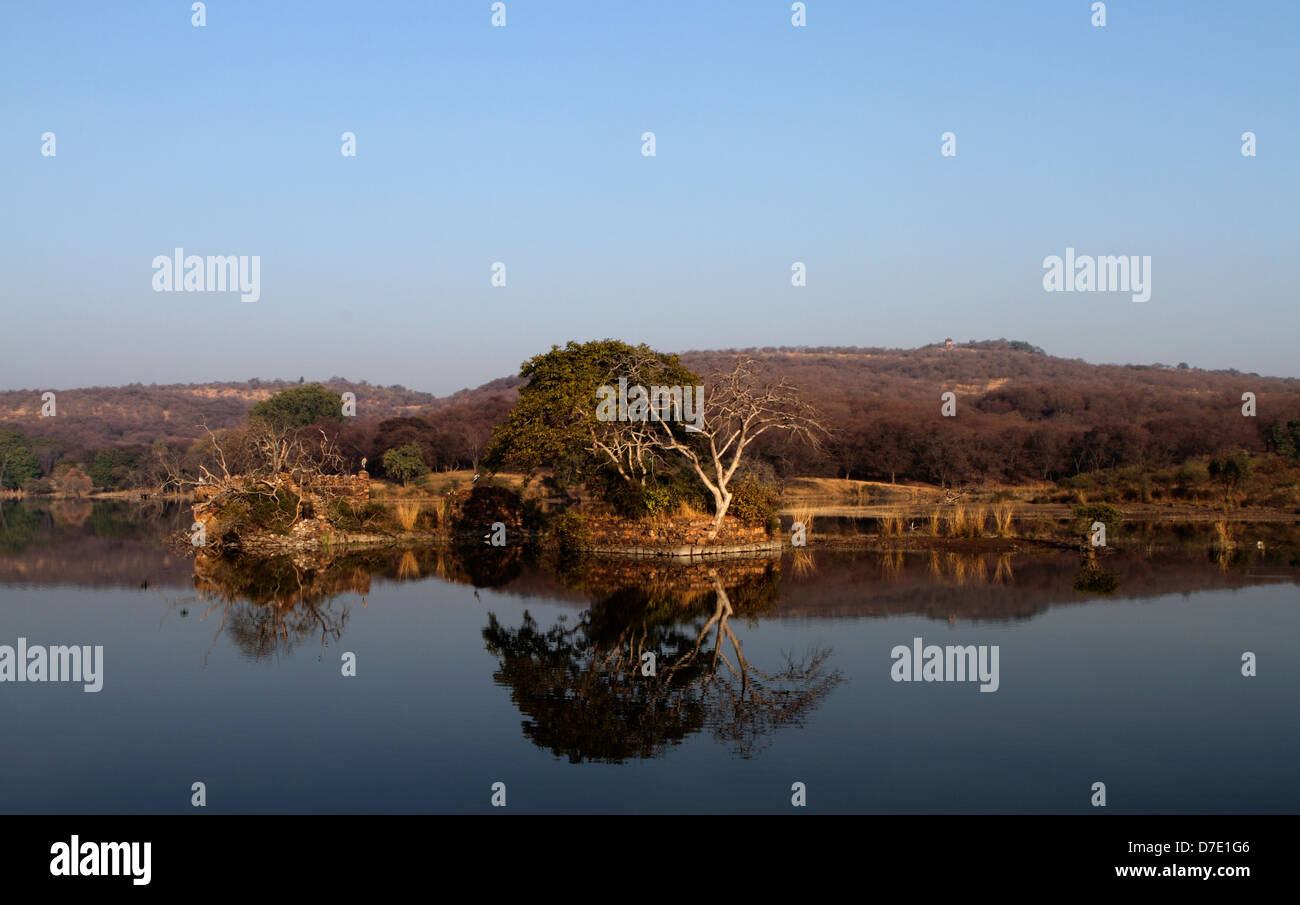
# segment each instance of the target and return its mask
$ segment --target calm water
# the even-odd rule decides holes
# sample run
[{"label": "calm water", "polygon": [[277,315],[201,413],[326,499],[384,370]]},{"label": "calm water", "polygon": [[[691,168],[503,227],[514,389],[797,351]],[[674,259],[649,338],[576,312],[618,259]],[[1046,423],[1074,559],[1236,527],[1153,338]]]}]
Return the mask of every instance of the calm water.
[{"label": "calm water", "polygon": [[[1113,552],[1101,564],[1119,585],[1109,594],[1095,592],[1078,554],[808,554],[719,565],[715,571],[598,562],[559,563],[514,550],[425,551],[294,562],[196,564],[160,539],[189,520],[180,512],[81,505],[37,511],[6,502],[0,513],[0,643],[103,645],[103,690],[89,695],[78,684],[0,683],[6,742],[0,749],[0,812],[188,812],[192,782],[205,782],[209,812],[489,812],[492,783],[505,782],[509,812],[769,812],[789,809],[792,782],[806,783],[809,812],[1086,812],[1095,781],[1104,781],[1112,812],[1299,812],[1300,569],[1295,541],[1275,526],[1262,553],[1246,528],[1249,554],[1218,558],[1194,545],[1161,553],[1138,548]],[[891,650],[918,637],[926,644],[998,645],[999,687],[985,694],[972,682],[894,682]],[[1241,676],[1242,652],[1257,654],[1258,676]],[[655,652],[655,677],[641,676],[641,653]],[[340,675],[343,653],[356,654],[356,677]]]}]

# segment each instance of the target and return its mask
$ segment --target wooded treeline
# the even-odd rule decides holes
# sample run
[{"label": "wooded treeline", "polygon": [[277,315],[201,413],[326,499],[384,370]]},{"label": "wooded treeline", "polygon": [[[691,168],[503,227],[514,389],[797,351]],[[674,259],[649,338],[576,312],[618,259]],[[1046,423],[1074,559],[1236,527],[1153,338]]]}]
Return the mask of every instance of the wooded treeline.
[{"label": "wooded treeline", "polygon": [[[1300,380],[1163,365],[1096,365],[1048,356],[1027,343],[1000,340],[899,350],[824,347],[686,352],[681,364],[699,374],[721,369],[743,351],[771,374],[795,384],[821,412],[832,433],[821,449],[762,438],[756,452],[779,474],[943,483],[1060,479],[1121,466],[1163,469],[1196,457],[1275,451],[1293,457],[1300,446]],[[215,430],[239,425],[257,401],[298,382],[254,381],[243,384],[101,388],[59,391],[57,417],[39,417],[40,391],[0,392],[0,486],[10,489],[32,482],[50,482],[44,489],[116,489],[157,485],[165,457],[185,457],[203,435],[203,425]],[[324,424],[351,470],[365,457],[370,471],[382,477],[385,452],[415,445],[430,470],[476,467],[494,426],[503,422],[518,397],[519,378],[506,378],[443,399],[400,387],[378,387],[336,378],[322,382],[332,393],[355,392],[358,416]],[[940,396],[955,393],[956,416],[942,417]],[[1255,393],[1256,416],[1243,416],[1242,393]]]}]

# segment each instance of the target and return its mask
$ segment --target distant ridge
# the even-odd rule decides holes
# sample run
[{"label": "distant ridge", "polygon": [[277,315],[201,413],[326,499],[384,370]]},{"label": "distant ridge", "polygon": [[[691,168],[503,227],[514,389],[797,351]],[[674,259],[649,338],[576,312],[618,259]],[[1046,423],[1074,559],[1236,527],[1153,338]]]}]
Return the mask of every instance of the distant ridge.
[{"label": "distant ridge", "polygon": [[[970,474],[1040,476],[1134,462],[1167,463],[1229,447],[1263,451],[1274,426],[1300,417],[1300,379],[1267,377],[1232,370],[1208,371],[1181,364],[1101,365],[1051,356],[1028,342],[1000,339],[975,342],[936,342],[919,348],[789,347],[688,351],[679,355],[683,364],[703,376],[743,355],[757,359],[771,376],[790,379],[824,412],[834,439],[820,459],[789,459],[791,467],[856,476],[892,477],[903,472],[939,482]],[[252,404],[300,381],[257,381],[61,389],[56,387],[0,392],[0,429],[58,440],[65,452],[78,453],[110,446],[147,447],[155,441],[186,441],[200,436],[202,423],[215,430],[240,425]],[[357,418],[349,420],[371,438],[357,448],[381,453],[382,438],[403,435],[399,429],[372,430],[379,421],[403,418],[428,420],[408,427],[473,436],[459,444],[461,458],[469,457],[517,398],[519,377],[505,377],[443,397],[404,388],[333,377],[316,381],[337,392],[357,394]],[[57,391],[58,416],[40,418],[41,391]],[[955,393],[958,417],[939,419],[940,395]],[[1257,394],[1258,417],[1243,417],[1240,410],[1244,392]]]}]

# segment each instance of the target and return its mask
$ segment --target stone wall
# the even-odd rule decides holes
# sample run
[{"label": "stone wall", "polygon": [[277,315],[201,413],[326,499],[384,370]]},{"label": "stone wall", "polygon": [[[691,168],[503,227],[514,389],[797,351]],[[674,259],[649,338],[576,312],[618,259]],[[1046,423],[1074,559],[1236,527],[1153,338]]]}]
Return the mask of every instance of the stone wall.
[{"label": "stone wall", "polygon": [[751,553],[780,550],[781,538],[769,535],[764,526],[747,526],[730,517],[725,518],[716,538],[710,539],[708,534],[713,522],[711,518],[683,518],[667,517],[632,520],[609,514],[584,512],[582,531],[585,536],[579,548],[594,553],[616,553],[624,555],[689,557]]},{"label": "stone wall", "polygon": [[370,478],[368,472],[361,471],[354,475],[318,475],[304,481],[301,486],[301,493],[313,495],[326,502],[341,499],[353,502],[367,502],[370,498]]},{"label": "stone wall", "polygon": [[[307,546],[324,536],[335,533],[330,524],[328,515],[330,503],[340,500],[356,503],[367,503],[370,498],[370,477],[364,469],[355,475],[280,475],[275,487],[290,492],[302,500],[304,516],[290,528],[289,537]],[[215,522],[221,521],[220,503],[214,503],[214,498],[223,491],[231,491],[232,485],[200,484],[194,490],[193,519],[212,530]],[[291,542],[282,537],[267,537],[266,542],[281,548]],[[248,538],[245,545],[251,547],[257,544],[256,538]],[[240,479],[236,477],[232,483],[238,488]],[[266,491],[264,484],[260,489]]]}]

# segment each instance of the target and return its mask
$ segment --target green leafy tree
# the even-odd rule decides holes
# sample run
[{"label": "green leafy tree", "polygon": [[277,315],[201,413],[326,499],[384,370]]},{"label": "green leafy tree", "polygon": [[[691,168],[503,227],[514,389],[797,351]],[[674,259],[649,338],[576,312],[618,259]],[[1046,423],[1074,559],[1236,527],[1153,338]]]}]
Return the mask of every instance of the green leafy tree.
[{"label": "green leafy tree", "polygon": [[31,440],[31,449],[41,469],[41,474],[47,476],[51,474],[55,464],[63,454],[62,444],[57,440],[45,437],[38,437]]},{"label": "green leafy tree", "polygon": [[1269,446],[1280,455],[1292,458],[1300,458],[1300,419],[1292,419],[1284,426],[1280,423],[1272,426],[1268,435]]},{"label": "green leafy tree", "polygon": [[[815,411],[787,381],[765,382],[758,361],[742,358],[703,381],[683,367],[676,357],[610,340],[585,344],[572,343],[526,362],[520,374],[529,380],[508,419],[493,435],[486,458],[490,468],[513,463],[531,471],[541,465],[564,462],[583,451],[593,463],[615,470],[627,484],[649,488],[662,468],[681,468],[692,474],[713,499],[714,516],[708,537],[716,538],[733,497],[729,486],[753,443],[769,430],[808,440],[815,446],[825,432]],[[610,394],[597,392],[618,383],[631,408],[636,387],[643,403],[639,417],[599,417],[613,414]],[[662,501],[650,498],[646,503],[655,507]],[[694,404],[686,405],[688,387]],[[672,390],[680,394],[673,404]]]},{"label": "green leafy tree", "polygon": [[1230,500],[1233,494],[1246,480],[1250,474],[1250,460],[1248,455],[1244,453],[1239,453],[1234,455],[1213,459],[1209,462],[1208,471],[1210,477],[1215,479],[1223,485],[1226,499]]},{"label": "green leafy tree", "polygon": [[406,484],[412,479],[430,473],[430,468],[424,459],[419,444],[412,443],[404,446],[391,449],[385,452],[382,458],[382,464],[387,475]]},{"label": "green leafy tree", "polygon": [[262,421],[278,429],[293,429],[303,427],[327,420],[338,422],[343,420],[340,395],[317,383],[289,388],[255,404],[249,411],[249,422]]},{"label": "green leafy tree", "polygon": [[24,435],[16,431],[0,431],[0,487],[8,489],[16,489],[29,479],[40,476],[41,468],[33,452],[31,444]]},{"label": "green leafy tree", "polygon": [[[692,386],[700,383],[699,378],[680,364],[678,357],[655,352],[644,345],[635,346],[609,339],[584,343],[569,342],[565,347],[553,346],[551,351],[534,357],[521,365],[520,376],[528,380],[506,421],[495,429],[484,453],[484,466],[493,472],[509,466],[531,473],[544,466],[561,465],[569,478],[579,480],[611,461],[610,457],[600,454],[594,447],[607,435],[606,424],[597,420],[597,390],[635,371],[637,381],[668,386]],[[619,450],[617,456],[622,475],[629,480],[641,480],[651,473],[656,463],[648,453],[638,463],[636,451]]]},{"label": "green leafy tree", "polygon": [[89,476],[96,487],[111,489],[119,489],[125,485],[138,462],[138,456],[128,451],[115,448],[106,448],[98,451],[89,469]]}]

